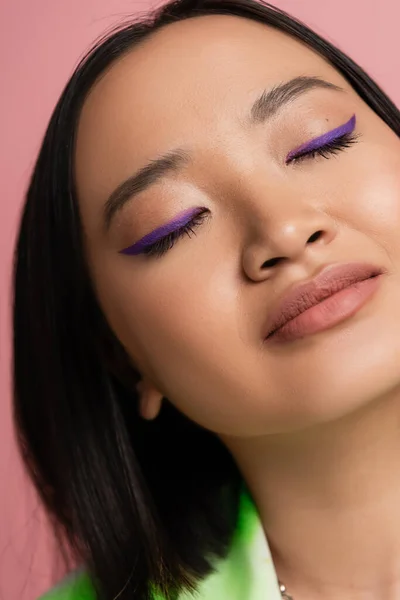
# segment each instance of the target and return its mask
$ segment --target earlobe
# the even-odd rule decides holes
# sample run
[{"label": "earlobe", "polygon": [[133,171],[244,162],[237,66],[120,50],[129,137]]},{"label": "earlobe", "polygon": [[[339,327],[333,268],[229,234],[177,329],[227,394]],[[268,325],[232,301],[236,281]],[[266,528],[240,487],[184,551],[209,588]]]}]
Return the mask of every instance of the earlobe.
[{"label": "earlobe", "polygon": [[152,388],[146,384],[142,379],[136,386],[139,396],[139,410],[140,414],[143,418],[147,420],[151,420],[155,419],[158,415],[161,409],[162,400],[163,396],[156,389]]},{"label": "earlobe", "polygon": [[145,398],[140,400],[140,412],[142,417],[147,420],[151,420],[155,419],[158,415],[160,411],[161,407],[161,397],[159,398]]}]

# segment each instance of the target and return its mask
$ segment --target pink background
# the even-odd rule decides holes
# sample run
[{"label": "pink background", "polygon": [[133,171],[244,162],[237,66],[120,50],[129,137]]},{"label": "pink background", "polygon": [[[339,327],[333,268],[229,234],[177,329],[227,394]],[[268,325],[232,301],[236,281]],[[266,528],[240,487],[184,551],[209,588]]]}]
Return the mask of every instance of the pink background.
[{"label": "pink background", "polygon": [[[0,600],[33,600],[48,587],[61,573],[60,563],[56,561],[53,543],[32,490],[25,480],[15,448],[11,422],[10,395],[10,278],[12,251],[17,221],[27,183],[42,136],[54,105],[77,60],[95,37],[111,25],[149,6],[149,2],[134,0],[71,0],[60,2],[49,0],[0,0],[0,70],[1,76],[0,115],[2,135],[0,145],[0,352],[0,483]],[[378,81],[399,106],[400,98],[398,22],[400,18],[400,3],[396,0],[336,0],[332,2],[317,0],[276,0],[276,4],[297,16],[343,48]]]}]

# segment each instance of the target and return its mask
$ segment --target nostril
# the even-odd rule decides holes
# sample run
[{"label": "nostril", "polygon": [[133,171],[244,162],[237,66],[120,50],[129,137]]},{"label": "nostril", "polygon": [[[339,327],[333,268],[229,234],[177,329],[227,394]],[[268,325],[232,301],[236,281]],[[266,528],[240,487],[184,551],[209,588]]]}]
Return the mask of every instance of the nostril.
[{"label": "nostril", "polygon": [[283,260],[283,257],[275,257],[277,258],[270,259],[266,261],[262,264],[262,268],[269,268],[275,266],[278,262]]},{"label": "nostril", "polygon": [[321,230],[316,232],[309,238],[308,243],[312,243],[318,240],[323,234],[323,232]]}]

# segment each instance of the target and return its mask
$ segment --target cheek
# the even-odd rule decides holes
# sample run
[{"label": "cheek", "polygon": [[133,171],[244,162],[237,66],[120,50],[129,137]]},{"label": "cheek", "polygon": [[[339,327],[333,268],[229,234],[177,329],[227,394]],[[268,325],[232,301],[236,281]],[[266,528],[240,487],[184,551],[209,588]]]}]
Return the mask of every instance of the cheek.
[{"label": "cheek", "polygon": [[400,260],[400,163],[398,160],[397,171],[392,170],[391,172],[384,170],[372,180],[366,194],[367,196],[367,204],[366,211],[370,211],[373,222],[372,227],[375,234],[382,247],[386,250],[393,263],[399,264]]},{"label": "cheek", "polygon": [[[188,263],[198,265],[196,269],[185,268],[180,256],[186,256],[184,249],[177,249],[176,256],[179,266],[171,258],[140,276],[132,270],[131,276],[121,270],[106,270],[103,263],[101,273],[108,276],[98,288],[103,309],[115,333],[126,347],[139,370],[150,378],[161,393],[170,399],[176,407],[197,423],[216,432],[244,430],[246,419],[249,427],[254,427],[255,416],[266,410],[265,395],[266,383],[272,379],[268,366],[254,341],[253,333],[243,335],[244,330],[248,331],[249,316],[245,301],[238,289],[237,258],[230,254],[224,260],[221,252],[218,262],[215,258],[215,247],[209,255],[203,250],[202,259],[192,256]],[[252,330],[260,334],[255,324]]]},{"label": "cheek", "polygon": [[360,152],[354,154],[354,161],[349,161],[332,198],[330,210],[333,215],[341,220],[343,224],[368,237],[385,249],[394,260],[400,260],[400,141],[396,138],[395,142],[390,144],[368,145]]},{"label": "cheek", "polygon": [[[180,256],[184,256],[186,250],[176,248],[176,255],[152,260],[149,264],[138,268],[123,261],[119,268],[107,269],[102,264],[101,279],[97,287],[102,307],[114,331],[133,357],[163,378],[169,379],[169,373],[175,373],[178,365],[185,365],[191,369],[212,361],[221,363],[226,347],[238,345],[238,321],[240,310],[233,260],[228,264],[222,260],[217,261],[211,256],[201,255],[180,263]],[[186,245],[192,243],[185,240]]]}]

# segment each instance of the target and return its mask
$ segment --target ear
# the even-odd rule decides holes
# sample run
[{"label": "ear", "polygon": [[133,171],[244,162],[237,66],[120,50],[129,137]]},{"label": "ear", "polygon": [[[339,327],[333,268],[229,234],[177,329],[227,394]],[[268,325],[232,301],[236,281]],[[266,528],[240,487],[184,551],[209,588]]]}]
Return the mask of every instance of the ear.
[{"label": "ear", "polygon": [[142,417],[147,420],[152,420],[157,417],[161,409],[163,395],[149,382],[145,379],[143,379],[136,384],[136,388],[139,395],[139,411]]}]

